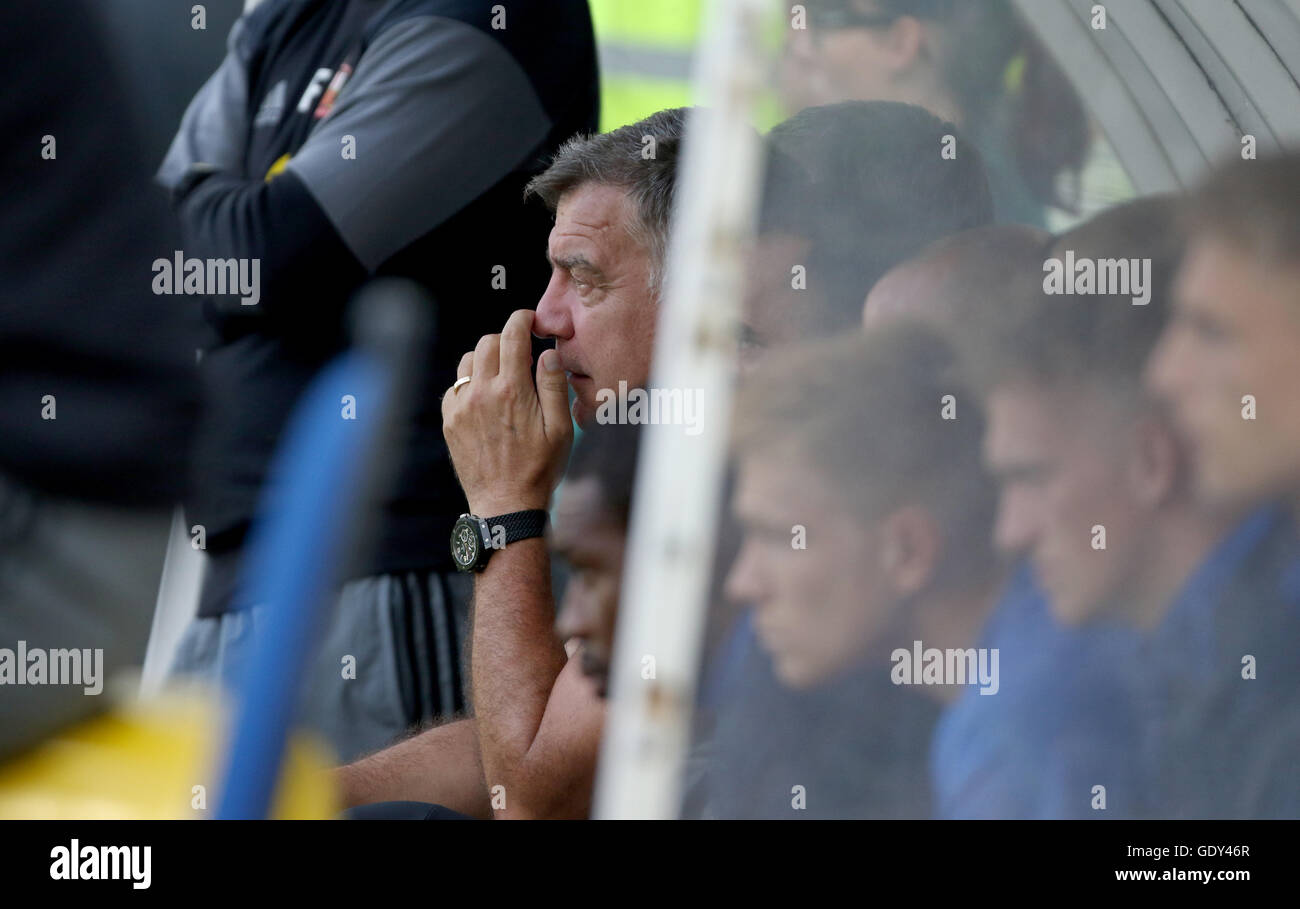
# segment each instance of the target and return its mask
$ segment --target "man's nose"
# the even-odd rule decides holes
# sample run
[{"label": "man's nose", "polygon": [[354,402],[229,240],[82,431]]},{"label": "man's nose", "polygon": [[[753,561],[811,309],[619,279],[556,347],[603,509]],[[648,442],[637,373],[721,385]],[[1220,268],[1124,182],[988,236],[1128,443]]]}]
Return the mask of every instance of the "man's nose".
[{"label": "man's nose", "polygon": [[725,582],[725,596],[734,603],[746,604],[753,602],[761,591],[757,573],[758,560],[755,551],[756,547],[749,543],[743,543]]},{"label": "man's nose", "polygon": [[1162,334],[1150,356],[1145,371],[1145,383],[1150,392],[1159,397],[1168,397],[1177,390],[1180,380],[1179,376],[1181,355],[1180,344],[1175,330],[1170,326]]},{"label": "man's nose", "polygon": [[561,289],[559,275],[554,275],[543,296],[538,303],[532,329],[534,335],[541,338],[567,339],[573,337],[573,326],[572,319]]}]

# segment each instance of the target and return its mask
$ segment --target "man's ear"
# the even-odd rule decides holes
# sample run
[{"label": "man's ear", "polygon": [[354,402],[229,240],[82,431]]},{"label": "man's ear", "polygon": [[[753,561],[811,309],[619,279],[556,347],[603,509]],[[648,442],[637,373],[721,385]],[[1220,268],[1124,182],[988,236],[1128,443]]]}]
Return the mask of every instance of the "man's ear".
[{"label": "man's ear", "polygon": [[918,506],[906,506],[893,512],[881,523],[881,565],[892,588],[900,596],[913,595],[927,587],[936,576],[944,542],[943,530],[933,515],[925,508]]},{"label": "man's ear", "polygon": [[1184,453],[1180,442],[1166,420],[1156,414],[1140,420],[1137,425],[1132,454],[1129,462],[1128,481],[1135,500],[1148,507],[1154,508],[1164,504],[1177,492],[1184,472]]},{"label": "man's ear", "polygon": [[878,43],[878,52],[882,55],[881,60],[886,64],[888,69],[896,74],[904,72],[914,66],[923,53],[928,37],[925,25],[915,16],[901,16],[879,33],[881,37]]}]

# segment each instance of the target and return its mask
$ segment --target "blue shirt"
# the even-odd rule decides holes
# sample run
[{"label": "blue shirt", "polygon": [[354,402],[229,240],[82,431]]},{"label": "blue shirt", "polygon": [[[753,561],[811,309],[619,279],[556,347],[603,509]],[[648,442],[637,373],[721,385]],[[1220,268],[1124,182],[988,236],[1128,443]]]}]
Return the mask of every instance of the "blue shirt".
[{"label": "blue shirt", "polygon": [[[1016,572],[985,628],[979,646],[999,649],[1000,689],[996,695],[981,695],[977,689],[968,689],[943,714],[933,737],[930,758],[935,814],[942,818],[1049,818],[1130,817],[1140,814],[1141,776],[1130,761],[1139,733],[1131,705],[1132,679],[1120,668],[1132,665],[1139,639],[1136,632],[1117,628],[1069,629],[1055,620],[1027,565]],[[1106,811],[1094,810],[1094,786],[1104,786]]]},{"label": "blue shirt", "polygon": [[758,819],[802,819],[925,818],[932,814],[924,758],[938,713],[938,705],[915,689],[892,684],[885,661],[864,661],[812,689],[794,691],[780,682],[758,640],[749,610],[737,620],[700,689],[700,710],[715,719],[709,734],[696,744],[688,772],[687,817]]},{"label": "blue shirt", "polygon": [[[1156,817],[1300,817],[1300,635],[1300,547],[1293,522],[1281,507],[1272,506],[1256,510],[1227,535],[1188,579],[1160,626],[1142,643],[1136,668],[1141,682],[1135,704],[1142,722],[1141,760]],[[1253,661],[1254,679],[1244,668]]]}]

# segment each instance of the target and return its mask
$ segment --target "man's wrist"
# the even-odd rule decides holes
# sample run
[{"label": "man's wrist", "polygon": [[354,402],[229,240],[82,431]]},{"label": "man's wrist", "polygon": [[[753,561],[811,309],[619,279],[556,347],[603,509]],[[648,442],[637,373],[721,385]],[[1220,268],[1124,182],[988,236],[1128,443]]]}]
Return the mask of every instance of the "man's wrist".
[{"label": "man's wrist", "polygon": [[533,495],[524,496],[507,496],[476,499],[469,502],[470,513],[478,517],[487,519],[517,512],[533,510],[548,510],[548,497]]}]

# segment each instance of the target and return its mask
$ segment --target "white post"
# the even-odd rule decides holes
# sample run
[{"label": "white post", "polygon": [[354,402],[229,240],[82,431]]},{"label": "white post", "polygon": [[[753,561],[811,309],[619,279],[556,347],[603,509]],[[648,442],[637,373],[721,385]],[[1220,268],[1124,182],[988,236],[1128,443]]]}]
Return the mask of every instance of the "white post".
[{"label": "white post", "polygon": [[736,331],[744,279],[743,252],[753,230],[762,166],[761,140],[753,125],[756,103],[766,80],[761,36],[774,10],[771,0],[714,0],[695,72],[695,97],[702,106],[689,121],[677,192],[665,294],[657,331],[651,386],[700,396],[702,410],[698,434],[688,434],[681,425],[645,426],[612,669],[610,700],[595,795],[595,818],[673,818],[680,811],[682,766],[687,749],[715,545],[721,489],[727,458]]},{"label": "white post", "polygon": [[194,548],[183,510],[179,505],[174,511],[171,531],[163,563],[153,621],[141,673],[140,693],[143,697],[160,694],[168,680],[168,672],[185,629],[196,614],[207,558]]}]

